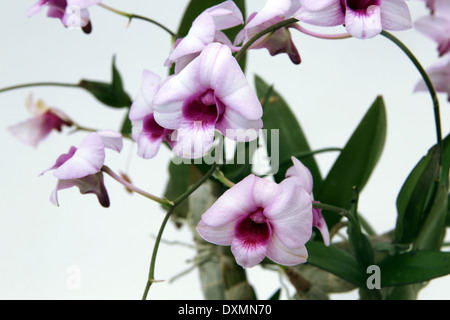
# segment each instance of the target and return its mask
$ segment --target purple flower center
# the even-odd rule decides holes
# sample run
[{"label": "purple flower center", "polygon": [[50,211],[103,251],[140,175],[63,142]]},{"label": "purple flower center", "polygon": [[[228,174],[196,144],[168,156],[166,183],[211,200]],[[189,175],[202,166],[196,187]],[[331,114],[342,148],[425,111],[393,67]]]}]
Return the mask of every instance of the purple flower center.
[{"label": "purple flower center", "polygon": [[184,118],[189,121],[195,122],[199,121],[206,125],[214,125],[220,118],[223,113],[224,108],[222,103],[215,97],[213,90],[209,89],[203,93],[188,100],[184,103],[182,111]]},{"label": "purple flower center", "polygon": [[271,236],[271,227],[269,222],[262,212],[264,211],[260,208],[255,211],[239,222],[237,224],[235,228],[235,236],[242,241],[248,246],[266,244],[269,240]]},{"label": "purple flower center", "polygon": [[381,0],[341,0],[341,5],[344,12],[346,12],[347,7],[353,10],[354,11],[367,11],[367,9],[371,6],[376,5],[374,6],[379,6]]},{"label": "purple flower center", "polygon": [[71,126],[71,123],[62,119],[58,116],[59,115],[54,114],[50,109],[43,114],[43,128],[46,132],[50,132],[53,129],[58,130],[56,131],[61,132],[63,124],[64,125]]},{"label": "purple flower center", "polygon": [[165,129],[158,124],[155,120],[153,114],[149,114],[144,118],[143,123],[143,133],[147,135],[152,139],[155,140],[159,138],[165,134]]}]

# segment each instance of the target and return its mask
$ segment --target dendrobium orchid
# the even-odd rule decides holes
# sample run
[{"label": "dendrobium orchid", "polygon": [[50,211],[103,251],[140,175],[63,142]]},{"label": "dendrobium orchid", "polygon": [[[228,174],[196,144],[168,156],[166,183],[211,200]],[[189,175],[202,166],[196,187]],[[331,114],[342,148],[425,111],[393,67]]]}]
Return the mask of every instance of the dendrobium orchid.
[{"label": "dendrobium orchid", "polygon": [[437,0],[433,2],[433,14],[428,16],[423,17],[416,20],[414,24],[415,28],[427,36],[438,44],[438,48],[439,56],[442,56],[450,51],[450,1],[446,0]]},{"label": "dendrobium orchid", "polygon": [[82,28],[85,33],[90,33],[91,29],[90,19],[88,9],[88,7],[95,5],[101,2],[101,0],[40,0],[27,11],[27,15],[30,17],[38,13],[46,6],[48,6],[47,16],[53,18],[59,18],[65,27]]},{"label": "dendrobium orchid", "polygon": [[42,100],[38,100],[34,103],[31,95],[29,95],[26,103],[27,109],[35,116],[25,121],[17,124],[13,126],[9,127],[9,131],[20,140],[36,148],[41,141],[42,141],[54,130],[61,132],[63,126],[71,127],[73,124],[72,120],[62,111],[56,108],[48,108]]},{"label": "dendrobium orchid", "polygon": [[306,0],[300,0],[302,5],[295,17],[302,21],[314,25],[328,27],[342,25],[344,24],[348,32],[354,37],[362,39],[372,38],[380,33],[383,29],[395,31],[405,30],[412,27],[411,16],[407,5],[404,0]]},{"label": "dendrobium orchid", "polygon": [[244,133],[249,130],[254,132],[262,128],[262,108],[260,102],[250,85],[228,46],[218,43],[213,43],[206,46],[202,53],[190,63],[179,73],[167,79],[160,87],[154,99],[154,110],[153,115],[157,124],[166,129],[175,130],[173,140],[174,145],[173,150],[176,155],[186,158],[197,158],[206,154],[213,144],[215,130],[236,141],[247,141],[255,139],[257,135]]},{"label": "dendrobium orchid", "polygon": [[[434,87],[437,92],[447,93],[447,99],[450,103],[450,52],[440,59],[437,63],[426,70]],[[414,91],[429,91],[424,81],[420,80],[415,87]]]},{"label": "dendrobium orchid", "polygon": [[[300,9],[300,0],[268,0],[262,10],[251,14],[245,27],[237,36],[235,40],[235,44],[245,43],[259,32],[279,22],[293,17],[296,12]],[[284,27],[259,39],[256,43],[251,46],[252,49],[266,48],[272,56],[282,53],[287,53],[289,57],[294,64],[299,64],[301,59],[297,49],[292,40],[288,27]]]},{"label": "dendrobium orchid", "polygon": [[203,12],[194,20],[190,29],[186,37],[177,40],[175,44],[174,49],[164,64],[169,67],[175,62],[175,73],[179,73],[187,64],[200,54],[201,51],[209,44],[215,42],[219,42],[227,45],[235,50],[231,42],[228,38],[222,31],[244,23],[242,13],[233,1],[229,0],[208,9]]},{"label": "dendrobium orchid", "polygon": [[103,182],[103,176],[101,170],[105,160],[105,148],[107,148],[120,152],[122,148],[122,136],[118,132],[107,130],[104,130],[91,133],[83,140],[78,148],[72,146],[69,150],[69,152],[58,157],[54,165],[40,174],[42,175],[48,171],[54,170],[53,174],[58,180],[57,185],[50,198],[52,203],[59,206],[58,198],[57,194],[59,190],[77,186],[82,194],[89,193],[95,193],[101,205],[105,207],[109,207],[109,198]]},{"label": "dendrobium orchid", "polygon": [[197,228],[199,235],[207,241],[218,245],[231,246],[231,250],[238,264],[245,268],[249,268],[258,264],[266,257],[277,263],[284,265],[294,265],[306,262],[308,253],[305,244],[310,238],[312,231],[312,199],[307,190],[287,179],[278,184],[255,176],[251,174],[228,190],[203,214]]},{"label": "dendrobium orchid", "polygon": [[153,113],[153,104],[155,96],[161,84],[161,80],[159,76],[148,70],[144,70],[142,76],[141,88],[131,106],[129,117],[132,123],[132,138],[137,142],[138,150],[138,155],[145,159],[153,158],[158,152],[162,142],[164,141],[168,142],[170,146],[174,145],[171,138],[173,131],[162,127],[155,121]]},{"label": "dendrobium orchid", "polygon": [[[293,162],[293,166],[288,169],[286,173],[286,178],[301,186],[313,197],[313,179],[311,173],[308,168],[301,163],[296,157],[290,157]],[[327,247],[330,243],[330,237],[328,228],[325,220],[321,212],[321,209],[313,208],[312,210],[313,220],[312,225],[319,230],[322,236],[324,242]]]}]

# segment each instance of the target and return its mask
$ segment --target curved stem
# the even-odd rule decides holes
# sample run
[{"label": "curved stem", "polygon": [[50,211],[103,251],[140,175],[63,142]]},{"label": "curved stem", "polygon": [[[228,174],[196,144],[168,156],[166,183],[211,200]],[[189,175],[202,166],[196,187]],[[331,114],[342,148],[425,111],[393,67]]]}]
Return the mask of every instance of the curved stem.
[{"label": "curved stem", "polygon": [[442,152],[443,148],[442,133],[441,125],[440,112],[439,102],[436,91],[426,71],[417,59],[409,49],[398,39],[394,36],[388,32],[383,30],[380,35],[382,35],[390,40],[398,46],[408,57],[418,70],[422,77],[427,87],[432,99],[434,114],[435,124],[436,130],[437,142],[440,147],[440,163],[442,163]]},{"label": "curved stem", "polygon": [[154,274],[156,258],[160,242],[161,242],[162,235],[166,225],[171,215],[176,207],[187,198],[196,190],[208,179],[213,175],[218,168],[218,165],[213,165],[208,172],[184,193],[177,198],[167,212],[164,218],[157,236],[155,242],[152,255],[151,260],[148,278],[145,289],[143,295],[142,300],[146,300],[148,295],[149,290],[153,282],[155,282],[154,278]]},{"label": "curved stem", "polygon": [[128,182],[113,171],[108,167],[104,165],[101,170],[123,185],[127,188],[143,196],[161,204],[166,206],[173,207],[174,205],[171,201],[157,197],[144,191],[140,189]]},{"label": "curved stem", "polygon": [[64,83],[52,82],[36,82],[34,83],[29,83],[11,86],[3,88],[0,89],[0,93],[1,93],[17,89],[40,86],[54,86],[67,87],[80,88],[79,84]]},{"label": "curved stem", "polygon": [[281,28],[286,27],[290,25],[299,21],[299,20],[295,18],[291,18],[286,20],[285,20],[275,24],[261,31],[254,36],[245,43],[239,51],[235,57],[237,61],[239,61],[245,53],[251,46],[253,44],[259,39],[265,35],[269,33],[271,33]]},{"label": "curved stem", "polygon": [[133,19],[137,19],[149,22],[161,28],[171,35],[173,38],[177,38],[177,35],[165,26],[158,22],[152,19],[143,16],[130,13],[127,13],[113,8],[102,3],[99,3],[98,6],[120,15],[128,18],[131,23],[132,18]]},{"label": "curved stem", "polygon": [[293,28],[307,35],[317,38],[331,40],[337,40],[350,38],[353,36],[348,33],[332,34],[324,34],[315,32],[307,29],[300,25],[301,24],[296,23],[291,26]]},{"label": "curved stem", "polygon": [[313,202],[313,207],[316,208],[336,213],[348,219],[350,223],[351,223],[356,226],[359,225],[358,221],[357,221],[355,216],[349,211],[345,209],[330,205],[318,202]]}]

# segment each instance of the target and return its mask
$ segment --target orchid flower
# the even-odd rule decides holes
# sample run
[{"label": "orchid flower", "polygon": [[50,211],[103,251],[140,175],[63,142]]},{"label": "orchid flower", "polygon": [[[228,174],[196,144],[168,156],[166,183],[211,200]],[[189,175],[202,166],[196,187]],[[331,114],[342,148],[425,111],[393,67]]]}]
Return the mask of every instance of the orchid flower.
[{"label": "orchid flower", "polygon": [[231,246],[231,250],[238,264],[245,268],[253,267],[262,261],[266,256],[274,262],[284,265],[294,265],[306,262],[308,254],[305,244],[310,238],[312,231],[312,199],[307,190],[287,179],[279,184],[255,176],[251,174],[228,190],[203,214],[197,228],[199,235],[207,241],[218,245]]},{"label": "orchid flower", "polygon": [[[268,0],[262,10],[251,14],[245,27],[236,37],[235,44],[244,43],[246,42],[258,33],[274,24],[293,17],[300,7],[300,0]],[[282,53],[287,53],[289,57],[294,64],[299,64],[301,60],[299,53],[292,40],[289,29],[285,27],[263,37],[250,47],[254,49],[266,48],[272,56]]]},{"label": "orchid flower", "polygon": [[203,156],[212,146],[215,130],[234,140],[243,142],[255,139],[255,135],[238,134],[249,130],[254,132],[262,128],[262,107],[260,103],[228,46],[218,43],[213,43],[206,46],[202,53],[190,63],[179,73],[166,80],[159,89],[154,99],[154,120],[163,128],[174,130],[174,146],[173,150],[176,155],[186,158],[197,158]]},{"label": "orchid flower", "polygon": [[90,19],[88,9],[88,7],[95,5],[101,2],[101,0],[40,0],[27,10],[27,15],[30,17],[35,15],[41,11],[46,5],[48,8],[47,17],[56,18],[60,19],[65,27],[75,27],[82,28],[85,33],[90,33],[91,29]]},{"label": "orchid flower", "polygon": [[186,37],[177,40],[175,44],[174,49],[166,61],[164,66],[170,66],[175,62],[175,73],[179,73],[187,64],[200,54],[201,51],[209,44],[215,42],[219,42],[227,45],[233,49],[232,43],[222,31],[244,23],[242,14],[234,2],[229,0],[207,9],[203,12],[194,20],[190,29]]},{"label": "orchid flower", "polygon": [[328,27],[340,25],[344,25],[348,32],[354,37],[362,39],[372,38],[380,33],[383,29],[395,31],[405,30],[412,27],[411,16],[407,5],[404,0],[304,0],[300,0],[302,5],[301,9],[296,13],[296,18],[304,22],[314,25]]},{"label": "orchid flower", "polygon": [[56,108],[48,108],[42,100],[38,100],[37,102],[33,102],[33,97],[29,95],[26,103],[27,109],[35,115],[27,120],[13,126],[9,127],[9,131],[20,140],[36,148],[41,141],[42,141],[54,130],[61,132],[63,126],[72,126],[73,124],[72,120],[62,111]]},{"label": "orchid flower", "polygon": [[[311,173],[308,168],[301,163],[296,157],[290,157],[293,162],[293,166],[288,169],[286,173],[286,177],[305,189],[312,196],[313,185],[313,181]],[[324,242],[327,247],[330,243],[330,237],[328,228],[325,220],[321,212],[321,209],[313,208],[312,210],[313,220],[312,225],[319,230],[322,236]]]},{"label": "orchid flower", "polygon": [[[447,99],[450,103],[450,54],[446,54],[445,56],[441,58],[438,62],[426,70],[434,87],[437,92],[447,93]],[[422,78],[417,84],[414,91],[428,91],[428,88]]]},{"label": "orchid flower", "polygon": [[153,113],[153,104],[155,96],[161,84],[161,80],[159,76],[148,70],[143,70],[141,87],[137,96],[131,105],[129,117],[132,123],[132,138],[137,142],[138,148],[138,155],[145,159],[153,158],[157,153],[162,142],[165,141],[169,143],[169,145],[173,146],[171,139],[173,131],[162,127],[155,121]]},{"label": "orchid flower", "polygon": [[414,24],[415,28],[430,38],[438,44],[438,48],[439,56],[442,56],[450,51],[450,1],[446,0],[436,0],[433,4],[433,8],[434,14],[424,17],[417,19]]},{"label": "orchid flower", "polygon": [[82,194],[89,193],[95,193],[101,205],[105,207],[109,207],[109,198],[103,182],[103,176],[101,170],[105,160],[105,148],[107,148],[120,152],[122,148],[122,137],[118,132],[107,130],[100,131],[91,133],[83,140],[78,148],[72,146],[69,150],[69,152],[58,157],[55,164],[40,174],[41,175],[53,169],[53,174],[58,180],[57,185],[50,198],[52,203],[59,206],[58,198],[57,194],[59,190],[77,186]]}]

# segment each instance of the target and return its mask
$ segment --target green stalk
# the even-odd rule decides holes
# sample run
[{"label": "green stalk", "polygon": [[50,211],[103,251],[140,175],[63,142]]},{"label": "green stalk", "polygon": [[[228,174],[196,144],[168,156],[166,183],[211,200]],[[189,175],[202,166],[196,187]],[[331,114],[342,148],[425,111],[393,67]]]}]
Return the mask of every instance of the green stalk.
[{"label": "green stalk", "polygon": [[408,57],[417,69],[421,75],[427,87],[432,99],[434,113],[435,125],[436,129],[437,143],[440,147],[440,163],[442,163],[442,155],[443,145],[441,124],[440,113],[440,109],[439,102],[436,91],[426,71],[417,59],[409,49],[398,39],[387,31],[383,30],[380,35],[382,35],[390,40],[398,46]]},{"label": "green stalk", "polygon": [[29,83],[17,85],[12,86],[3,88],[0,89],[0,93],[1,93],[17,89],[39,86],[54,86],[65,87],[80,88],[79,84],[64,83],[52,82],[38,82],[34,83]]},{"label": "green stalk", "polygon": [[162,235],[166,225],[172,213],[177,206],[187,198],[196,190],[208,179],[211,177],[218,168],[218,165],[213,165],[207,173],[201,178],[191,187],[184,193],[177,198],[167,212],[161,225],[160,229],[156,238],[151,260],[148,278],[147,282],[142,299],[142,300],[146,300],[148,295],[149,290],[153,282],[155,282],[154,275],[155,266],[156,258],[160,242],[161,242]]}]

